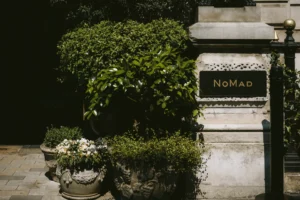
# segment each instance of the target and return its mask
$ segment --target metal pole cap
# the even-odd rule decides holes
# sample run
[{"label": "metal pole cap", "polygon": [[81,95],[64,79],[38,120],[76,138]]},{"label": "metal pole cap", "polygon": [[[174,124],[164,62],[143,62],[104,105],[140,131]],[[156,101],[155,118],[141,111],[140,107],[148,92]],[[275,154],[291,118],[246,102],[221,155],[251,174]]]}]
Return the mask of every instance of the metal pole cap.
[{"label": "metal pole cap", "polygon": [[294,29],[296,26],[296,22],[292,19],[286,19],[283,24],[285,29],[288,30],[294,30]]}]

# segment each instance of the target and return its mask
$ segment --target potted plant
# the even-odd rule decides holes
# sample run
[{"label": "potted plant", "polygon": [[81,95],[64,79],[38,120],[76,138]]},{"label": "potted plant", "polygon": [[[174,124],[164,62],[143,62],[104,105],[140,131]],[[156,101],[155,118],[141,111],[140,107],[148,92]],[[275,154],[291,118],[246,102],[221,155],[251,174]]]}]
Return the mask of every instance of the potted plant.
[{"label": "potted plant", "polygon": [[59,178],[60,176],[60,183],[62,192],[62,196],[68,199],[95,199],[100,196],[101,184],[105,176],[106,172],[107,150],[106,145],[100,145],[96,146],[94,141],[88,140],[84,138],[79,139],[81,140],[65,140],[56,147],[57,153],[57,163],[59,167],[60,171]]},{"label": "potted plant", "polygon": [[[176,185],[177,176],[182,173],[195,171],[201,163],[201,154],[202,148],[190,139],[192,131],[192,123],[202,114],[196,99],[196,95],[198,91],[196,77],[194,73],[195,67],[195,62],[186,58],[182,58],[176,48],[168,47],[149,52],[146,56],[136,56],[131,60],[125,60],[100,71],[95,79],[91,80],[88,85],[87,94],[90,99],[89,110],[85,113],[88,118],[92,116],[96,117],[111,110],[117,109],[117,117],[123,116],[123,124],[117,123],[124,128],[116,133],[114,139],[107,139],[111,157],[115,167],[115,183],[123,199],[139,200],[158,199],[168,199]],[[134,135],[132,136],[124,136],[125,131]],[[123,113],[118,112],[123,109]]]},{"label": "potted plant", "polygon": [[170,199],[176,187],[177,179],[180,174],[191,172],[196,172],[202,162],[201,155],[203,149],[199,147],[199,143],[178,134],[164,138],[154,138],[147,140],[137,136],[130,135],[116,136],[109,140],[110,150],[110,154],[115,171],[114,172],[114,181],[117,189],[120,192],[122,199],[131,200],[137,200],[141,199],[146,200],[154,199],[159,200],[166,199]]},{"label": "potted plant", "polygon": [[43,143],[40,146],[41,151],[43,152],[47,167],[49,168],[50,175],[52,179],[53,180],[57,182],[58,182],[58,179],[56,175],[56,169],[57,165],[56,158],[56,146],[60,143],[65,139],[80,139],[82,136],[82,131],[80,128],[76,127],[71,128],[69,127],[62,126],[58,128],[52,127],[47,129]]}]

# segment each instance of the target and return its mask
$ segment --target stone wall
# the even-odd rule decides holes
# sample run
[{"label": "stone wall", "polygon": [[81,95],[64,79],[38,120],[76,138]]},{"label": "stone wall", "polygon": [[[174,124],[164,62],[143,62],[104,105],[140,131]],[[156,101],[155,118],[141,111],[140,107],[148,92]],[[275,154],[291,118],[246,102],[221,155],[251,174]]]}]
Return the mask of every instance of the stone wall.
[{"label": "stone wall", "polygon": [[[269,94],[265,97],[253,98],[199,98],[200,105],[205,107],[204,113],[205,119],[199,117],[198,122],[205,126],[199,137],[203,137],[206,144],[209,149],[207,167],[208,178],[200,185],[202,195],[198,195],[199,199],[221,200],[244,199],[253,199],[263,193],[269,192],[270,188],[270,109]],[[212,70],[211,66],[218,66],[220,71],[235,70],[228,67],[232,64],[247,66],[252,66],[251,70],[257,70],[256,65],[262,66],[268,73],[270,68],[269,55],[264,53],[272,40],[285,41],[285,31],[282,23],[288,18],[293,18],[297,24],[294,34],[295,41],[300,43],[300,0],[281,1],[273,0],[257,0],[255,7],[249,6],[241,8],[218,8],[211,6],[198,6],[198,22],[190,27],[190,39],[199,50],[200,54],[197,60],[197,78],[202,71]],[[300,70],[300,51],[296,56],[296,68]],[[286,184],[292,183],[290,176],[287,175]],[[238,69],[247,70],[247,67]]]}]

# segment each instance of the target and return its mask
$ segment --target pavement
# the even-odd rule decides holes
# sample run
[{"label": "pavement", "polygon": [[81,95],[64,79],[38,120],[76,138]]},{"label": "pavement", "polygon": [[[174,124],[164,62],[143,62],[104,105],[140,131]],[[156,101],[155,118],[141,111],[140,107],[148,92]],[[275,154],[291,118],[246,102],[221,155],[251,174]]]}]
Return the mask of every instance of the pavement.
[{"label": "pavement", "polygon": [[59,192],[59,184],[51,180],[47,177],[48,173],[48,169],[45,163],[44,156],[40,149],[38,145],[10,146],[0,145],[0,200],[64,200],[64,199]]}]

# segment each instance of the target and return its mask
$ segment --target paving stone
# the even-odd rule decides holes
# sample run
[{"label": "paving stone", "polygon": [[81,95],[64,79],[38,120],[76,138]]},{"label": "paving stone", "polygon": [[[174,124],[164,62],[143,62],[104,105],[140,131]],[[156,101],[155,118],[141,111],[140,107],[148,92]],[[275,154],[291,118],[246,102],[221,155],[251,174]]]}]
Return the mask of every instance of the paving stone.
[{"label": "paving stone", "polygon": [[9,181],[7,180],[0,180],[0,186],[3,185],[7,185],[5,184]]},{"label": "paving stone", "polygon": [[0,196],[5,196],[20,195],[28,195],[29,191],[25,191],[24,189],[24,191],[18,190],[12,190],[10,191],[0,191]]},{"label": "paving stone", "polygon": [[13,160],[11,163],[12,165],[17,164],[21,165],[28,164],[35,164],[35,160]]},{"label": "paving stone", "polygon": [[36,180],[29,181],[23,180],[11,180],[5,185],[13,185],[17,186],[24,185],[32,185],[36,184]]},{"label": "paving stone", "polygon": [[13,165],[9,165],[5,170],[9,170],[12,171],[12,170],[16,171],[20,169],[20,168],[17,167]]},{"label": "paving stone", "polygon": [[1,187],[0,185],[0,190],[4,191],[5,190],[16,190],[18,186],[10,185],[2,185]]},{"label": "paving stone", "polygon": [[38,175],[40,176],[33,175],[29,175],[25,177],[24,180],[25,181],[35,180],[46,181],[50,181],[49,178],[44,175]]},{"label": "paving stone", "polygon": [[46,194],[46,190],[34,189],[30,189],[29,194],[30,195],[45,195]]},{"label": "paving stone", "polygon": [[28,170],[32,168],[33,168],[37,167],[33,164],[22,164],[20,167],[20,169],[28,169]]},{"label": "paving stone", "polygon": [[44,166],[46,165],[45,160],[36,160],[35,163],[37,165],[45,167]]},{"label": "paving stone", "polygon": [[14,173],[14,171],[10,171],[4,170],[0,172],[0,176],[4,175],[7,176],[12,176]]},{"label": "paving stone", "polygon": [[8,200],[42,200],[43,196],[37,195],[30,195],[26,196],[18,195],[14,195]]},{"label": "paving stone", "polygon": [[43,154],[29,154],[29,155],[24,156],[26,160],[35,160],[35,159],[40,160],[45,157],[40,157],[42,156],[41,155],[43,156]]},{"label": "paving stone", "polygon": [[5,163],[0,161],[0,166],[1,168],[5,168],[8,167],[10,163],[5,162]]},{"label": "paving stone", "polygon": [[56,182],[52,181],[51,181],[43,186],[47,187],[46,188],[46,190],[51,190],[54,191],[52,190],[59,191],[60,187],[60,184]]},{"label": "paving stone", "polygon": [[33,184],[29,184],[27,185],[19,185],[17,189],[18,190],[30,190],[34,189],[45,190],[47,189],[46,186],[42,185]]},{"label": "paving stone", "polygon": [[28,171],[24,171],[18,172],[17,171],[12,175],[17,176],[24,176],[33,175],[37,175],[37,176],[41,175],[41,172],[33,172],[26,170]]},{"label": "paving stone", "polygon": [[47,172],[48,170],[49,169],[41,168],[32,168],[28,171],[33,172]]},{"label": "paving stone", "polygon": [[0,196],[0,200],[9,200],[11,196]]},{"label": "paving stone", "polygon": [[40,148],[25,148],[27,147],[23,148],[17,153],[20,155],[37,154],[41,154],[42,152]]},{"label": "paving stone", "polygon": [[25,176],[12,176],[0,175],[0,180],[24,180]]},{"label": "paving stone", "polygon": [[13,185],[17,186],[21,184],[23,180],[9,180],[6,185]]},{"label": "paving stone", "polygon": [[67,200],[61,196],[45,195],[47,196],[43,196],[42,200]]}]

